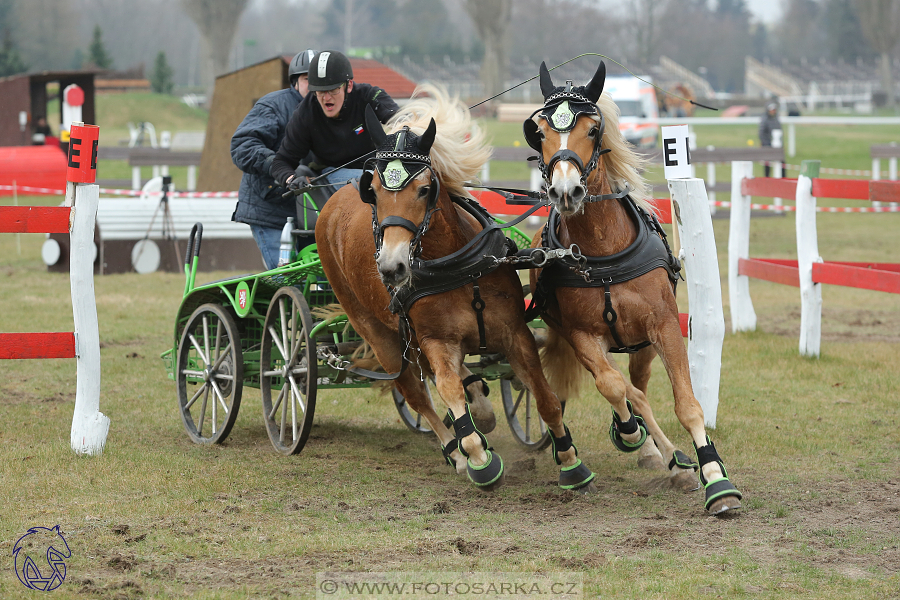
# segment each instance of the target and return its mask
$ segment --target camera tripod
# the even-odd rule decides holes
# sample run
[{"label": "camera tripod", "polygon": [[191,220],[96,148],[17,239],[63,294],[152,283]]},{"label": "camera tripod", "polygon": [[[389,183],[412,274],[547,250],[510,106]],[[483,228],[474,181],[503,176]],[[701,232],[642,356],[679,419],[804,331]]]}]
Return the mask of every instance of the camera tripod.
[{"label": "camera tripod", "polygon": [[143,242],[148,241],[155,222],[162,211],[161,233],[163,238],[172,241],[177,262],[176,265],[181,264],[181,260],[180,249],[178,244],[174,222],[169,206],[168,190],[172,180],[170,175],[163,176],[162,195],[150,221],[148,228],[143,238],[137,242],[142,245],[137,255],[132,262],[137,263],[143,252],[144,246]]}]

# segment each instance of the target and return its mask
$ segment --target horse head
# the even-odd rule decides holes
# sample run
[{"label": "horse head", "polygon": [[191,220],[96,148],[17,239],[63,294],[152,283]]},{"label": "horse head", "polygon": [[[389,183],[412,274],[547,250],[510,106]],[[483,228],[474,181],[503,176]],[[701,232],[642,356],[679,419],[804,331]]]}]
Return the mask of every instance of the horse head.
[{"label": "horse head", "polygon": [[549,200],[561,215],[576,214],[582,210],[587,192],[587,178],[597,166],[605,123],[597,104],[603,89],[606,72],[605,65],[602,61],[588,85],[573,87],[569,81],[565,87],[554,86],[545,63],[540,65],[540,87],[545,100],[544,106],[524,122],[524,133],[527,143],[540,154],[541,166],[547,186]]},{"label": "horse head", "polygon": [[411,262],[421,249],[420,242],[435,209],[439,191],[439,184],[432,168],[430,151],[435,139],[436,124],[433,118],[422,134],[414,133],[408,125],[389,135],[385,134],[372,109],[366,108],[366,127],[377,147],[375,157],[368,162],[366,170],[360,179],[360,198],[372,205],[376,247],[376,263],[382,282],[391,287],[401,287],[409,283],[411,278]]}]

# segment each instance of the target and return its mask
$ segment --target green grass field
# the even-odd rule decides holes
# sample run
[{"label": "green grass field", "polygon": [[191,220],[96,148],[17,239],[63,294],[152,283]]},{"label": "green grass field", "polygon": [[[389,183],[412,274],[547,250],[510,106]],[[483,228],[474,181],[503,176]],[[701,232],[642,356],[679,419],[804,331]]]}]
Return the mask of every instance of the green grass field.
[{"label": "green grass field", "polygon": [[[315,576],[326,572],[489,573],[559,576],[581,574],[584,598],[889,599],[900,589],[900,406],[900,296],[832,286],[823,288],[823,357],[811,360],[798,356],[799,290],[764,282],[750,283],[759,323],[757,333],[730,334],[726,265],[728,221],[714,218],[726,321],[717,426],[711,435],[744,499],[744,507],[736,516],[717,520],[703,511],[702,492],[683,493],[668,488],[664,473],[639,470],[633,457],[617,452],[608,440],[610,406],[594,392],[569,402],[566,415],[581,457],[597,474],[598,493],[586,497],[557,489],[557,470],[548,451],[532,454],[520,449],[505,425],[497,387],[491,391],[499,426],[487,437],[509,466],[505,485],[493,494],[482,494],[444,465],[435,439],[411,433],[401,423],[389,397],[373,390],[320,390],[313,433],[301,454],[287,458],[273,452],[261,421],[259,391],[247,387],[234,430],[222,446],[202,447],[189,442],[178,415],[175,389],[158,356],[173,345],[173,324],[185,284],[182,274],[112,275],[95,278],[102,356],[101,410],[112,420],[106,450],[100,457],[75,457],[68,446],[77,377],[73,360],[5,361],[0,367],[0,464],[0,552],[7,557],[0,578],[1,598],[34,598],[14,575],[12,546],[31,527],[60,526],[72,552],[65,582],[53,593],[56,598],[322,598]],[[68,276],[47,272],[39,256],[43,234],[0,234],[0,332],[72,331],[73,325]],[[826,260],[893,261],[900,214],[819,214],[819,252]],[[751,227],[750,256],[795,258],[793,216],[755,217]],[[688,437],[673,415],[671,389],[657,360],[649,393],[659,424],[675,442],[690,452]],[[828,166],[866,165],[867,142],[862,138],[835,146],[856,149]],[[815,130],[815,149],[839,138],[841,131]],[[19,197],[19,204],[56,205],[62,199]],[[199,273],[199,283],[229,277],[235,273]],[[682,285],[678,304],[687,311],[690,302]]]}]

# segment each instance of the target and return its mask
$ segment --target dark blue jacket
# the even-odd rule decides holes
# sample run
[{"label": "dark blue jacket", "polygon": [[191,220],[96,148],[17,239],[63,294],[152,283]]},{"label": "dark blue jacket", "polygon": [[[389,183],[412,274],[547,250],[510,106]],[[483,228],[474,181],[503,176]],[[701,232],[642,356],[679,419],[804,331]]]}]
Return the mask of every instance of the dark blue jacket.
[{"label": "dark blue jacket", "polygon": [[303,97],[295,88],[286,88],[268,94],[259,99],[237,128],[231,140],[231,155],[233,163],[244,172],[240,186],[238,203],[232,217],[233,221],[281,229],[289,216],[296,217],[295,197],[284,199],[280,197],[286,190],[277,185],[269,173],[269,167],[284,137],[286,126]]}]

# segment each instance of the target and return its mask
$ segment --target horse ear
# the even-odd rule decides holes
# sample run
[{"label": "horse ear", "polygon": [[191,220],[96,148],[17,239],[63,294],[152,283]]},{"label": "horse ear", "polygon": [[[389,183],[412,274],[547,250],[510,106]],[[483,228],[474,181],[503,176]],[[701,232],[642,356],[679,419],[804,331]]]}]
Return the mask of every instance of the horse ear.
[{"label": "horse ear", "polygon": [[382,127],[381,123],[378,119],[371,105],[367,104],[365,111],[365,124],[371,139],[377,149],[382,145],[387,137]]},{"label": "horse ear", "polygon": [[545,99],[551,95],[554,89],[554,87],[548,70],[544,61],[541,62],[540,69],[540,84],[541,92]]},{"label": "horse ear", "polygon": [[602,93],[605,81],[606,71],[605,63],[601,61],[596,73],[588,84],[585,89],[585,94],[592,102],[596,103]]},{"label": "horse ear", "polygon": [[428,155],[435,139],[436,133],[436,124],[434,118],[432,118],[425,132],[419,137],[418,144],[419,151],[424,155]]}]

